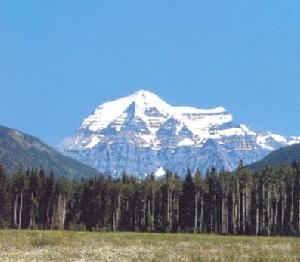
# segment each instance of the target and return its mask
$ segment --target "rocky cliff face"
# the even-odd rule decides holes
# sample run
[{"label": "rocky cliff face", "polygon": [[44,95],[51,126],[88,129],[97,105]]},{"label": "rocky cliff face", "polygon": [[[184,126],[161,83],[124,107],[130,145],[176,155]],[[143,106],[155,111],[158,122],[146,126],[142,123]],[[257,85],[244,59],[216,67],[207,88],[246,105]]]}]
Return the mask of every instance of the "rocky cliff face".
[{"label": "rocky cliff face", "polygon": [[262,158],[272,151],[280,147],[300,142],[300,137],[293,137],[287,138],[267,132],[253,130],[244,125],[235,124],[231,114],[222,107],[207,110],[188,107],[173,107],[151,92],[141,90],[127,97],[103,104],[96,108],[93,114],[86,118],[73,136],[64,140],[59,146],[61,152],[95,168],[102,172],[115,176],[119,176],[125,171],[131,174],[142,176],[164,169],[169,169],[183,175],[188,167],[194,170],[198,168],[203,171],[214,166],[219,169],[223,168],[229,170],[235,169],[241,159],[245,164],[249,164]]}]

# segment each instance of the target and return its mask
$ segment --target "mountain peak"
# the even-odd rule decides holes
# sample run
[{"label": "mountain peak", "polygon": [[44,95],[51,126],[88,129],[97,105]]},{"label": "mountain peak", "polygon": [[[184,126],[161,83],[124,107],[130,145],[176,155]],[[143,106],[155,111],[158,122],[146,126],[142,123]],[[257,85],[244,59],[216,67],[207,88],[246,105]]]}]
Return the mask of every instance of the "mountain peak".
[{"label": "mountain peak", "polygon": [[112,101],[104,103],[97,107],[93,114],[86,118],[79,129],[88,129],[89,131],[96,132],[101,131],[113,123],[118,126],[117,129],[121,131],[121,127],[124,122],[126,117],[129,117],[128,113],[130,112],[131,119],[137,117],[146,124],[147,128],[153,132],[156,132],[161,125],[169,118],[172,117],[188,127],[197,135],[202,135],[204,130],[209,128],[212,126],[227,123],[232,121],[232,117],[223,107],[219,107],[211,109],[201,109],[190,107],[171,106],[154,93],[142,89],[128,96]]},{"label": "mountain peak", "polygon": [[97,107],[93,114],[86,118],[82,123],[81,128],[85,129],[87,128],[92,131],[96,131],[105,128],[112,122],[123,114],[129,108],[134,111],[134,114],[138,116],[143,117],[146,111],[154,108],[163,114],[170,110],[171,106],[155,94],[151,92],[144,90],[140,90],[128,96],[108,102],[104,103]]},{"label": "mountain peak", "polygon": [[139,90],[133,93],[135,94],[132,95],[145,97],[150,96],[157,96],[157,95],[150,91],[142,89]]},{"label": "mountain peak", "polygon": [[156,94],[146,90],[144,90],[142,89],[137,91],[131,95],[127,97],[130,101],[132,99],[138,107],[139,104],[142,104],[146,106],[144,107],[156,107],[164,109],[165,107],[169,107],[169,105],[162,99],[157,95]]},{"label": "mountain peak", "polygon": [[203,171],[213,166],[230,170],[235,169],[241,158],[247,164],[262,158],[271,151],[287,144],[300,141],[296,139],[284,138],[270,133],[254,131],[244,125],[233,123],[232,115],[223,107],[208,109],[202,109],[184,106],[172,106],[153,93],[142,89],[135,92],[128,96],[99,105],[94,112],[83,121],[81,126],[73,136],[63,142],[61,148],[63,152],[96,168],[100,171],[118,175],[125,171],[135,174],[143,174],[155,172],[161,167],[182,173],[189,167],[193,169],[199,168]]}]

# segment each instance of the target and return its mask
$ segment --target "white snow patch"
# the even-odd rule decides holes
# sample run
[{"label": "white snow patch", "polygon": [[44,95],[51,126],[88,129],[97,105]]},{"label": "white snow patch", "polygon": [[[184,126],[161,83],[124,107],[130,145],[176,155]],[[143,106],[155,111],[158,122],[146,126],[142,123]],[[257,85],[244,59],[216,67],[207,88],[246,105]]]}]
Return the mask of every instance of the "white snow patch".
[{"label": "white snow patch", "polygon": [[92,148],[97,145],[100,141],[100,138],[97,136],[93,135],[91,140],[90,143],[85,147],[90,148]]},{"label": "white snow patch", "polygon": [[178,143],[178,146],[193,146],[195,143],[192,139],[188,138],[186,138],[182,140]]},{"label": "white snow patch", "polygon": [[271,136],[275,141],[279,142],[284,143],[286,144],[287,142],[286,138],[282,137],[284,136],[274,134],[270,134],[270,138]]},{"label": "white snow patch", "polygon": [[268,145],[266,139],[269,137],[267,136],[258,136],[256,140],[257,144],[263,148],[263,149],[273,151],[274,149],[274,148]]},{"label": "white snow patch", "polygon": [[161,177],[165,175],[167,173],[165,171],[161,166],[154,174],[155,177]]},{"label": "white snow patch", "polygon": [[290,145],[299,144],[300,142],[300,136],[298,137],[292,136],[294,137],[291,137],[288,143],[288,145]]}]

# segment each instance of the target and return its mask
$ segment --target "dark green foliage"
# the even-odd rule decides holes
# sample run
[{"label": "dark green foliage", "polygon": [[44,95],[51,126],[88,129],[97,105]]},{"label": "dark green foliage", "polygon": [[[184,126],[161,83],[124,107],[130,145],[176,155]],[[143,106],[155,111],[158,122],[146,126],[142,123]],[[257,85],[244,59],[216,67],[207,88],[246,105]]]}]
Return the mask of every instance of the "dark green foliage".
[{"label": "dark green foliage", "polygon": [[6,214],[6,208],[5,210],[7,198],[6,177],[4,168],[0,165],[0,228],[3,228],[5,224]]},{"label": "dark green foliage", "polygon": [[97,190],[97,182],[95,178],[94,180],[90,180],[85,183],[83,187],[81,203],[81,222],[83,222],[86,226],[87,230],[91,230],[96,227],[100,217],[98,213],[99,207],[100,202],[97,193],[102,193]]},{"label": "dark green foliage", "polygon": [[0,226],[24,229],[56,229],[153,232],[184,232],[230,234],[263,235],[300,235],[300,164],[295,163],[279,167],[267,167],[259,171],[253,172],[241,164],[237,170],[231,173],[224,171],[219,172],[214,168],[208,171],[206,177],[201,177],[198,170],[194,175],[188,170],[184,180],[171,172],[167,172],[165,177],[157,179],[152,175],[141,181],[125,174],[120,180],[102,176],[79,180],[70,180],[63,178],[55,178],[51,172],[48,176],[42,169],[32,170],[20,170],[12,176],[7,177],[0,166]]},{"label": "dark green foliage", "polygon": [[192,232],[194,228],[195,206],[195,195],[196,191],[195,190],[195,186],[191,172],[188,170],[187,174],[183,183],[183,188],[182,195],[180,199],[180,229],[184,231],[185,232]]}]

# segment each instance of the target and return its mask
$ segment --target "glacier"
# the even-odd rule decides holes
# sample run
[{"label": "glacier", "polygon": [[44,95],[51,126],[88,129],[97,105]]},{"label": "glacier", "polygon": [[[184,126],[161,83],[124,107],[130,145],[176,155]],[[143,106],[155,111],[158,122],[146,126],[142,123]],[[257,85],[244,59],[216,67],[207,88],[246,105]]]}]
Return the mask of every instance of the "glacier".
[{"label": "glacier", "polygon": [[184,107],[172,106],[153,93],[145,90],[140,90],[129,96],[101,104],[91,115],[84,119],[80,126],[72,136],[65,139],[57,146],[60,152],[95,168],[100,172],[115,177],[120,177],[124,172],[142,178],[149,174],[161,174],[164,169],[183,175],[189,167],[193,172],[197,169],[204,173],[213,166],[218,169],[233,170],[237,167],[241,159],[246,165],[261,159],[275,149],[300,142],[300,137],[286,137],[265,131],[260,131],[251,129],[245,125],[235,123],[231,114],[223,106],[211,109],[201,109],[190,107]]}]

